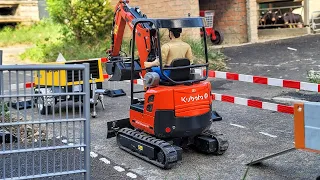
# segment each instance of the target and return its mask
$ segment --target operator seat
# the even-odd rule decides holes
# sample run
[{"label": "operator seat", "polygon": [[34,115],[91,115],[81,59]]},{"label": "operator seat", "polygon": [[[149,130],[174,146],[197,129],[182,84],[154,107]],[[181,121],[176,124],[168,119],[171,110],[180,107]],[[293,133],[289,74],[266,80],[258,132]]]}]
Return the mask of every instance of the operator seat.
[{"label": "operator seat", "polygon": [[[169,77],[170,78],[175,81],[185,81],[190,80],[191,77],[190,68],[185,68],[183,69],[173,69],[169,71],[171,71]],[[186,58],[177,58],[179,59],[174,59],[171,64],[170,67],[177,67],[190,66],[190,60]],[[160,81],[160,84],[165,85],[174,85],[174,84],[168,81]]]}]

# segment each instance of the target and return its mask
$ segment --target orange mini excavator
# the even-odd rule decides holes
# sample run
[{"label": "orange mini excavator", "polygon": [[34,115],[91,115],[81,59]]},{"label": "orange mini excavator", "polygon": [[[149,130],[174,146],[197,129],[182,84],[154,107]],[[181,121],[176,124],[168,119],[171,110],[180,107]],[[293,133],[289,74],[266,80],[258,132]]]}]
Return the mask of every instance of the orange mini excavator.
[{"label": "orange mini excavator", "polygon": [[[228,148],[228,142],[223,135],[210,130],[213,121],[221,120],[222,118],[212,109],[211,86],[210,82],[205,81],[208,77],[208,66],[207,45],[203,42],[206,64],[190,64],[190,59],[177,59],[172,62],[171,66],[167,67],[162,66],[160,39],[160,34],[159,30],[162,28],[195,28],[205,30],[205,20],[201,17],[190,17],[174,19],[151,19],[141,12],[138,7],[130,7],[127,0],[120,0],[116,6],[113,25],[111,49],[107,51],[109,55],[106,67],[107,73],[112,76],[109,80],[114,81],[131,80],[131,95],[130,118],[108,122],[108,134],[107,138],[116,137],[118,146],[122,149],[146,161],[164,169],[171,169],[177,162],[182,160],[182,152],[184,148],[193,148],[202,153],[208,153],[218,155],[222,155]],[[132,32],[131,51],[131,57],[125,57],[120,55],[122,42],[125,28],[127,24]],[[153,60],[159,58],[161,73],[165,70],[171,70],[170,76],[164,75],[168,80],[163,82],[157,73],[153,72],[149,69],[144,67],[144,62]],[[134,81],[141,78],[144,80],[145,90],[134,91]],[[196,76],[194,72],[198,68],[205,68],[206,72],[200,76]],[[136,93],[144,93],[144,98],[133,98]],[[135,59],[135,44],[140,57]],[[206,41],[206,36],[202,36],[205,43]]]}]

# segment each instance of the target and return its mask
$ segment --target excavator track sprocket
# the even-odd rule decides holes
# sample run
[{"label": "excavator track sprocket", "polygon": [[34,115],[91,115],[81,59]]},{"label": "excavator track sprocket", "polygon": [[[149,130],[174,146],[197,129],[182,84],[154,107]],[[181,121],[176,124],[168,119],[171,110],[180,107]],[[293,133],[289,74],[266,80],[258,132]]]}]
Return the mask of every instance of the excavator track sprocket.
[{"label": "excavator track sprocket", "polygon": [[204,153],[217,155],[221,155],[224,154],[227,149],[228,149],[229,145],[228,141],[224,135],[213,131],[211,130],[206,130],[199,135],[195,137],[195,140],[194,145],[196,149]]},{"label": "excavator track sprocket", "polygon": [[228,149],[229,145],[228,141],[225,135],[224,135],[220,133],[215,132],[211,130],[207,130],[205,131],[201,134],[208,137],[215,138],[218,142],[218,147],[216,151],[212,153],[216,155],[220,155],[224,154],[227,149]]},{"label": "excavator track sprocket", "polygon": [[178,161],[182,160],[182,150],[179,146],[172,145],[167,142],[144,133],[139,131],[126,128],[121,128],[117,133],[117,141],[118,145],[121,149],[146,161],[158,167],[165,169],[170,169],[177,164]]}]

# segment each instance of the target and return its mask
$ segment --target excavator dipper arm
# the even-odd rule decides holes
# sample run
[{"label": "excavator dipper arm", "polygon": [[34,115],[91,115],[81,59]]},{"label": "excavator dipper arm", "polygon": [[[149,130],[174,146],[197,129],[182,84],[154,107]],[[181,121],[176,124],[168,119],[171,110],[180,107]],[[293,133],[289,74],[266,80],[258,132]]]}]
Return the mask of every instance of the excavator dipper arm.
[{"label": "excavator dipper arm", "polygon": [[[136,19],[147,18],[145,14],[140,11],[139,7],[130,7],[127,0],[120,0],[115,8],[114,20],[113,24],[111,38],[112,36],[111,48],[107,51],[109,54],[109,61],[107,64],[107,73],[114,76],[109,80],[114,81],[130,80],[130,57],[121,57],[120,53],[126,26],[127,25],[129,26],[131,33],[133,29],[133,21]],[[139,60],[135,61],[135,70],[144,69],[144,62],[152,60],[156,57],[156,40],[157,36],[156,29],[152,28],[152,24],[148,23],[142,23],[137,25],[136,32],[135,41],[137,44],[137,48],[139,55]],[[139,74],[135,72],[135,79],[140,78]],[[146,73],[142,70],[143,76]]]}]

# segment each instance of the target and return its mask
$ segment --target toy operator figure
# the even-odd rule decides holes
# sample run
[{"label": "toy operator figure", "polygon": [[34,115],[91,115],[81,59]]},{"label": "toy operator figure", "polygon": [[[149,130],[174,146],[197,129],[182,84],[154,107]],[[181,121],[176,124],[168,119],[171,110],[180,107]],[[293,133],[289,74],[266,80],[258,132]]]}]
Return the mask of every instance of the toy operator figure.
[{"label": "toy operator figure", "polygon": [[[161,47],[162,63],[163,66],[170,66],[173,60],[175,59],[182,58],[186,58],[190,60],[190,64],[193,64],[193,58],[192,51],[190,45],[182,41],[180,37],[182,30],[181,28],[170,28],[169,30],[169,34],[170,42],[169,42],[165,44]],[[167,80],[167,78],[161,73],[159,60],[158,58],[151,62],[144,62],[145,69],[146,68],[150,68],[151,66],[152,71],[158,73],[160,77],[161,80]],[[165,75],[169,76],[170,74],[170,70],[164,70]]]}]

